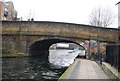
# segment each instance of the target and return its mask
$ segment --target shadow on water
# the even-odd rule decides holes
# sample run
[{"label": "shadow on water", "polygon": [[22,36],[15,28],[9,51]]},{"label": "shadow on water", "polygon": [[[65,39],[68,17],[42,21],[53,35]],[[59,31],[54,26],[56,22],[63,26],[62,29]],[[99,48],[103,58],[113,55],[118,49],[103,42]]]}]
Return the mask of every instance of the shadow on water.
[{"label": "shadow on water", "polygon": [[41,59],[38,57],[20,57],[22,58],[18,57],[20,58],[3,58],[2,61],[2,76],[3,80],[1,81],[57,81],[57,80],[67,68],[68,67],[59,67],[59,68],[49,63],[47,60]]}]

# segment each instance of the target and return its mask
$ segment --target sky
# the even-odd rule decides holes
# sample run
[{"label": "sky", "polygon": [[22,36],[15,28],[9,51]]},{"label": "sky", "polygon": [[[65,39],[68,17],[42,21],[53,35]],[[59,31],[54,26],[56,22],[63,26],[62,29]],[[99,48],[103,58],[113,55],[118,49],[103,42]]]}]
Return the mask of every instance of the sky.
[{"label": "sky", "polygon": [[[18,17],[20,18],[21,16],[23,20],[26,20],[30,18],[34,18],[35,21],[49,21],[64,22],[80,24],[89,24],[89,16],[91,12],[94,8],[101,7],[108,7],[112,10],[115,15],[118,15],[118,6],[116,5],[115,4],[120,1],[120,0],[10,0],[13,2],[14,6],[18,13]],[[116,17],[116,21],[113,25],[109,26],[114,28],[118,27],[117,21],[118,21]],[[10,1],[8,0],[3,0],[6,1]]]}]

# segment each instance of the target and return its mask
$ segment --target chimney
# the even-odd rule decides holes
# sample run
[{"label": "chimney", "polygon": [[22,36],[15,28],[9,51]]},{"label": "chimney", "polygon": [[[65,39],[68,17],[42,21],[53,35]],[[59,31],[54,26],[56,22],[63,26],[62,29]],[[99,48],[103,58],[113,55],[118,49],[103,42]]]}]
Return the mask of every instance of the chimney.
[{"label": "chimney", "polygon": [[118,5],[118,28],[120,28],[120,1],[115,5]]}]

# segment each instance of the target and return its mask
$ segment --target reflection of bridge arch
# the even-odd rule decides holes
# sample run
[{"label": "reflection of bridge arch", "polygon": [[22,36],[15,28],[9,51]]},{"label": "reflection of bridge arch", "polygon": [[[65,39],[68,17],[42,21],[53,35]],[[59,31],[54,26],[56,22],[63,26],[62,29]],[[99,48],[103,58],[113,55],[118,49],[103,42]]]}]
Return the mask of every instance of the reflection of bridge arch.
[{"label": "reflection of bridge arch", "polygon": [[62,43],[60,42],[65,43],[73,43],[80,46],[81,47],[83,47],[85,49],[83,46],[76,42],[68,40],[60,39],[46,39],[38,41],[37,41],[34,43],[29,47],[30,49],[29,50],[29,54],[32,56],[39,56],[43,58],[43,57],[48,58],[49,52],[49,47],[54,44],[57,43]]}]

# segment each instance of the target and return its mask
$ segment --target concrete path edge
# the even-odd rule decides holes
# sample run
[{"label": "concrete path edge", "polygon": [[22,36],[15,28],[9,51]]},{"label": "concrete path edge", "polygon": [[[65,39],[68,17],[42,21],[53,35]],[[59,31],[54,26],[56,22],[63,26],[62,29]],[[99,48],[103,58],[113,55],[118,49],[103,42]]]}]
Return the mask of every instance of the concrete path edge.
[{"label": "concrete path edge", "polygon": [[73,64],[69,65],[71,66],[69,67],[68,68],[62,75],[58,80],[59,81],[61,81],[61,79],[69,79],[70,76],[74,68],[74,67],[77,63],[77,61],[74,61]]},{"label": "concrete path edge", "polygon": [[113,66],[112,68],[111,65],[105,62],[102,63],[102,68],[105,73],[111,78],[109,79],[120,79],[120,73],[118,73],[117,68],[116,70]]}]

